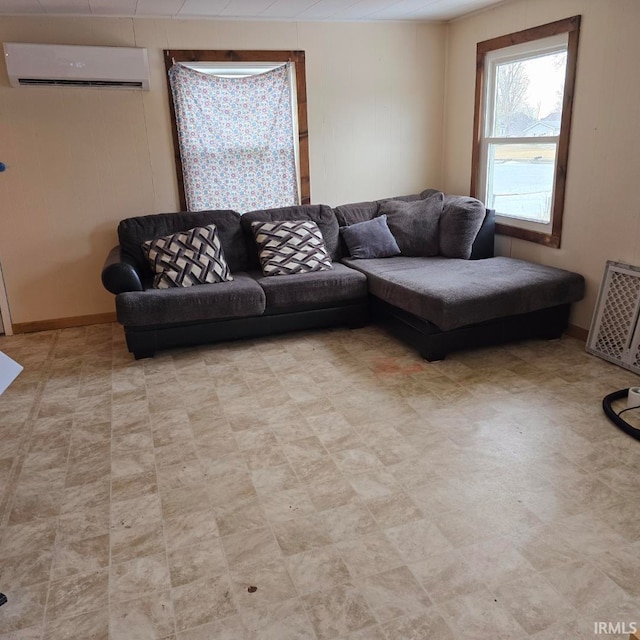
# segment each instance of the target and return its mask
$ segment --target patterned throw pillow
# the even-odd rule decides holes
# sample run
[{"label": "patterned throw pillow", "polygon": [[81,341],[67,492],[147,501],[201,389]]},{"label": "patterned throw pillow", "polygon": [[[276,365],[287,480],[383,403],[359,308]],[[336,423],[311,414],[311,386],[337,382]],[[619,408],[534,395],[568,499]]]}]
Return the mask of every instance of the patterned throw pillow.
[{"label": "patterned throw pillow", "polygon": [[316,223],[312,221],[289,221],[255,222],[251,224],[258,250],[263,273],[267,276],[296,274],[333,269],[331,261],[326,249],[322,235]]},{"label": "patterned throw pillow", "polygon": [[153,286],[157,288],[185,287],[200,284],[225,282],[233,280],[223,253],[216,227],[212,224],[144,242],[142,248],[155,274]]}]

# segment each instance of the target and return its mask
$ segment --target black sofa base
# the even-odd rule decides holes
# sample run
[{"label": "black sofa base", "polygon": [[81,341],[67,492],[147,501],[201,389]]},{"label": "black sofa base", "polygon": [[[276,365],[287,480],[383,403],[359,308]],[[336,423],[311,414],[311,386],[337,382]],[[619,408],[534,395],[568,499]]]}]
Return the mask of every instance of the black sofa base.
[{"label": "black sofa base", "polygon": [[366,299],[352,304],[330,308],[312,309],[277,314],[218,320],[185,324],[142,327],[124,326],[128,349],[136,359],[151,357],[159,350],[239,339],[273,335],[298,330],[321,328],[333,326],[347,326],[354,329],[363,326],[369,322],[369,304]]},{"label": "black sofa base", "polygon": [[499,318],[493,320],[448,331],[443,331],[430,323],[372,296],[371,301],[372,318],[387,328],[392,335],[416,348],[422,357],[430,362],[444,359],[448,353],[460,350],[500,344],[527,339],[551,339],[560,338],[568,324],[570,305],[566,304],[524,314]]}]

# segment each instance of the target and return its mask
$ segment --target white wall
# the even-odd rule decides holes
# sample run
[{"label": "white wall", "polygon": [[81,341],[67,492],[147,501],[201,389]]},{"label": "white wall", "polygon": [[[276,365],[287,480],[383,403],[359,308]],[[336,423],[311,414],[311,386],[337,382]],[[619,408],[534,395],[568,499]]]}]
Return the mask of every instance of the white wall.
[{"label": "white wall", "polygon": [[14,324],[104,313],[114,310],[113,297],[100,286],[100,268],[110,247],[116,244],[116,223],[124,217],[178,210],[178,202],[162,48],[254,49],[301,49],[306,51],[311,185],[312,202],[334,204],[414,192],[442,183],[441,164],[446,25],[390,24],[357,24],[201,21],[188,20],[27,17],[0,17],[0,41],[148,47],[153,90],[146,92],[43,88],[10,89],[3,64],[0,69],[0,160],[9,166],[0,176],[0,260],[3,270]]},{"label": "white wall", "polygon": [[564,216],[562,246],[559,250],[499,235],[498,248],[501,254],[565,268],[582,273],[587,278],[587,295],[584,301],[574,307],[571,322],[583,328],[589,327],[606,260],[616,260],[640,265],[640,199],[637,194],[640,174],[640,84],[638,69],[640,45],[636,30],[640,24],[640,3],[636,0],[515,0],[490,10],[450,23],[448,32],[444,139],[444,187],[448,192],[469,193],[470,181],[474,101],[476,42],[579,14],[582,18]]}]

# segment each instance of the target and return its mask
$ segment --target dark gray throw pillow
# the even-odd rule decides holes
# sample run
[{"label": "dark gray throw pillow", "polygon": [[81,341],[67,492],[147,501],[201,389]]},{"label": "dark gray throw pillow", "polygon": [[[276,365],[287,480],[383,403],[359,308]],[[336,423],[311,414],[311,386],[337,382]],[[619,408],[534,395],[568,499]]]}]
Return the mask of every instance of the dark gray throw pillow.
[{"label": "dark gray throw pillow", "polygon": [[473,243],[483,223],[486,212],[484,204],[480,201],[474,198],[463,196],[453,196],[447,195],[444,199],[444,203],[439,230],[439,241],[440,253],[443,257],[469,259],[471,255]]},{"label": "dark gray throw pillow", "polygon": [[402,254],[406,256],[414,256],[429,257],[438,255],[439,249],[439,223],[443,208],[443,192],[437,192],[427,198],[409,202],[404,202],[397,200],[388,200],[380,203],[379,214],[386,214],[389,228],[395,239]]},{"label": "dark gray throw pillow", "polygon": [[388,226],[386,214],[376,218],[340,228],[341,234],[347,246],[351,257],[357,259],[383,258],[401,254],[397,243]]}]

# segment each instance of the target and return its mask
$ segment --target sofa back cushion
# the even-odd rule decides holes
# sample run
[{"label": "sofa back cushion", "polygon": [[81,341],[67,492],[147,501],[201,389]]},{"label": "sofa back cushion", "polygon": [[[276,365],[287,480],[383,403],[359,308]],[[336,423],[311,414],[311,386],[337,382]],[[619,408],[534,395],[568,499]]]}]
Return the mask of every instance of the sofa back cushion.
[{"label": "sofa back cushion", "polygon": [[296,221],[310,220],[316,223],[323,237],[325,246],[331,260],[337,260],[339,256],[339,227],[338,222],[331,208],[325,205],[301,205],[295,206],[253,211],[243,214],[241,218],[241,224],[245,231],[245,235],[250,241],[253,246],[252,261],[254,268],[259,266],[251,224],[255,222]]},{"label": "sofa back cushion", "polygon": [[366,201],[341,205],[334,208],[334,212],[338,221],[340,227],[349,226],[357,223],[371,220],[379,215],[379,208],[381,204],[390,200],[406,202],[412,202],[424,199],[438,192],[437,190],[431,189],[427,189],[418,194],[413,194],[382,199],[375,201]]},{"label": "sofa back cushion", "polygon": [[118,226],[119,243],[123,252],[134,260],[137,267],[144,276],[151,277],[151,272],[142,248],[142,242],[170,235],[197,227],[215,224],[230,272],[247,270],[251,265],[247,243],[241,227],[239,214],[230,210],[210,210],[212,211],[188,212],[156,214],[125,219]]},{"label": "sofa back cushion", "polygon": [[472,197],[445,195],[442,215],[440,220],[439,239],[440,255],[450,258],[456,258],[469,259],[472,253],[473,244],[485,218],[486,210],[483,203]]},{"label": "sofa back cushion", "polygon": [[404,256],[412,256],[431,257],[439,254],[439,223],[443,208],[443,192],[436,192],[426,198],[413,201],[389,200],[381,203],[379,209],[380,214],[386,214],[389,228]]},{"label": "sofa back cushion", "polygon": [[369,201],[342,205],[334,208],[334,212],[340,227],[344,227],[363,222],[369,221],[378,216],[379,201]]}]

